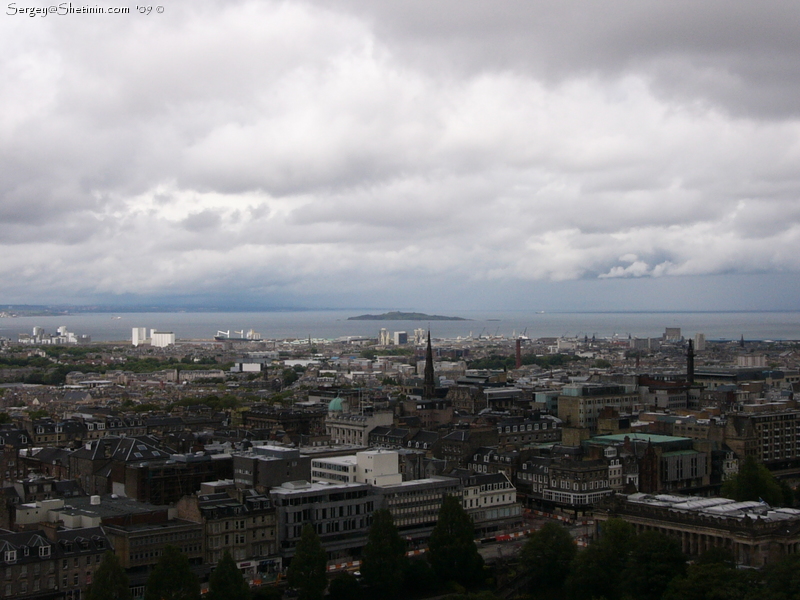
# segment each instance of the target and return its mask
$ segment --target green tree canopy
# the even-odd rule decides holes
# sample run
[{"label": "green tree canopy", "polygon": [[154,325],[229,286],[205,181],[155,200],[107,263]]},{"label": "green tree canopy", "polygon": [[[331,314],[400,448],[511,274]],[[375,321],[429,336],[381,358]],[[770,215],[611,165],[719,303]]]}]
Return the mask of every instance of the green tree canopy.
[{"label": "green tree canopy", "polygon": [[144,600],[200,600],[200,587],[198,578],[191,569],[188,559],[178,548],[168,545],[164,549],[162,556],[151,572],[147,580]]},{"label": "green tree canopy", "polygon": [[404,577],[404,587],[410,594],[422,596],[438,589],[440,583],[428,560],[424,559],[412,559],[407,562]]},{"label": "green tree canopy", "polygon": [[252,600],[283,600],[283,589],[276,586],[264,586],[253,591],[251,596]]},{"label": "green tree canopy", "polygon": [[362,600],[364,597],[364,591],[355,576],[347,572],[343,572],[336,576],[331,582],[329,588],[328,600]]},{"label": "green tree canopy", "polygon": [[796,554],[786,556],[778,562],[768,565],[764,570],[764,585],[762,597],[766,600],[800,600],[800,556]]},{"label": "green tree canopy", "polygon": [[249,586],[238,568],[230,553],[226,550],[210,576],[209,581],[209,594],[206,596],[207,600],[250,600],[251,596]]},{"label": "green tree canopy", "polygon": [[621,574],[627,563],[635,537],[634,529],[630,524],[620,519],[610,519],[603,524],[599,538],[582,551],[577,554],[567,581],[567,595],[572,600],[589,600],[602,597],[608,600],[618,600],[621,596]]},{"label": "green tree canopy", "polygon": [[427,556],[434,571],[443,581],[454,581],[466,586],[482,583],[483,560],[474,542],[474,526],[471,518],[464,510],[459,499],[454,496],[445,496],[438,516],[438,520],[429,540]]},{"label": "green tree canopy", "polygon": [[327,585],[326,569],[327,565],[327,555],[312,525],[307,523],[303,527],[300,539],[288,570],[288,584],[299,591],[299,600],[321,600]]},{"label": "green tree canopy", "polygon": [[373,588],[383,597],[393,598],[399,593],[403,584],[404,571],[406,567],[405,544],[393,522],[392,514],[386,509],[379,509],[373,513],[372,520],[367,543],[363,551],[361,571],[367,584]]},{"label": "green tree canopy", "polygon": [[755,600],[760,587],[760,578],[757,572],[749,570],[738,570],[734,567],[720,562],[690,565],[687,569],[686,575],[674,578],[663,595],[662,600]]},{"label": "green tree canopy", "polygon": [[686,568],[686,558],[675,540],[658,532],[649,531],[640,534],[636,538],[625,568],[622,573],[622,588],[629,596],[638,600],[660,600],[671,581],[676,577],[684,575]]},{"label": "green tree canopy", "polygon": [[762,464],[758,463],[754,457],[747,456],[741,466],[737,475],[723,484],[721,492],[722,496],[739,501],[755,501],[762,500],[773,506],[793,505],[792,498],[785,498],[785,491],[769,470]]},{"label": "green tree canopy", "polygon": [[125,570],[121,565],[116,555],[112,552],[108,551],[104,555],[101,563],[95,573],[87,594],[87,600],[131,600],[131,596],[128,577]]},{"label": "green tree canopy", "polygon": [[536,598],[561,598],[564,594],[564,584],[569,574],[571,564],[577,553],[577,548],[570,534],[562,525],[550,521],[527,539],[520,553],[520,561],[525,571],[531,575],[531,593]]},{"label": "green tree canopy", "polygon": [[287,368],[282,371],[282,378],[284,386],[289,386],[294,383],[299,379],[299,375],[295,370],[290,368]]}]

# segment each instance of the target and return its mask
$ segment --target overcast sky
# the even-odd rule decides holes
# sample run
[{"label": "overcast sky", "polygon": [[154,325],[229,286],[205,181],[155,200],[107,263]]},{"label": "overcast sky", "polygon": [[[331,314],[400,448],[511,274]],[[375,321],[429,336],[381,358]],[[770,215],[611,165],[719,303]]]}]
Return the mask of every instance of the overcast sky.
[{"label": "overcast sky", "polygon": [[0,29],[0,303],[120,302],[229,303],[237,305],[438,309],[799,309],[800,293],[800,2],[603,0],[594,2],[454,0],[173,1],[149,15],[9,15],[45,3],[6,3]]}]

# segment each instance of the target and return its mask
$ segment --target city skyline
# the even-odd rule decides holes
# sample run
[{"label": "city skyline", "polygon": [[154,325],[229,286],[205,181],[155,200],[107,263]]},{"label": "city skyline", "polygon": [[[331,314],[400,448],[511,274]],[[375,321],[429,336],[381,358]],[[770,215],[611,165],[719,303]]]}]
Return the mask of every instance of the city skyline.
[{"label": "city skyline", "polygon": [[81,304],[252,307],[398,307],[428,311],[532,308],[544,310],[793,310],[800,309],[800,72],[796,64],[798,7],[779,3],[675,3],[659,6],[631,2],[560,5],[544,2],[406,2],[401,7],[358,0],[290,2],[212,1],[164,7],[161,13],[22,15],[23,4],[8,5],[0,22],[0,72],[7,83],[0,95],[0,279],[0,302],[8,304]]}]

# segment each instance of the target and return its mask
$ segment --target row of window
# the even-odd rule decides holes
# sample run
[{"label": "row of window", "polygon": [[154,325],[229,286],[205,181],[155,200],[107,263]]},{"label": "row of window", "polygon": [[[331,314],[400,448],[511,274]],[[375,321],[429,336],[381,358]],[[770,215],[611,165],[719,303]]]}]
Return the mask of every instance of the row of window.
[{"label": "row of window", "polygon": [[[9,583],[5,584],[4,589],[4,596],[9,597],[15,595],[22,595],[27,594],[29,590],[28,581],[22,580],[16,585]],[[42,580],[38,579],[34,579],[31,587],[33,592],[37,592],[41,590]],[[51,590],[55,588],[55,577],[50,577],[45,581],[46,589]]]},{"label": "row of window", "polygon": [[[532,431],[536,431],[540,430],[540,423],[529,423],[526,425],[517,425],[501,427],[498,427],[498,433],[503,433],[505,429],[505,433],[517,432]],[[548,430],[548,422],[541,422],[541,430]],[[556,423],[551,423],[551,428],[555,428],[559,425]]]},{"label": "row of window", "polygon": [[[4,554],[4,561],[7,563],[12,563],[17,561],[17,550],[6,550]],[[51,556],[51,546],[49,545],[38,546],[38,557],[44,558]],[[30,548],[26,546],[22,548],[22,556],[30,556]]]},{"label": "row of window", "polygon": [[[163,553],[163,548],[158,550],[153,550],[146,552],[135,553],[130,555],[130,561],[140,561],[150,559],[158,559]],[[193,545],[189,546],[181,546],[179,549],[185,554],[196,553],[201,551],[202,549],[200,545]]]},{"label": "row of window", "polygon": [[131,547],[135,547],[144,545],[161,544],[165,544],[176,541],[192,539],[202,537],[202,532],[198,530],[194,531],[191,531],[161,535],[150,537],[133,538],[130,542]]}]

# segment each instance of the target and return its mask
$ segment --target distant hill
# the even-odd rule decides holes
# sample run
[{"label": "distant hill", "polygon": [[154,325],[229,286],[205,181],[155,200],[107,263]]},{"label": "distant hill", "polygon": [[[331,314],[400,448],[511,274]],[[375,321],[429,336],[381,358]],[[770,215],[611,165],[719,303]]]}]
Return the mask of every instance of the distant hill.
[{"label": "distant hill", "polygon": [[407,321],[466,321],[471,320],[466,318],[437,315],[430,315],[423,313],[394,311],[376,315],[368,314],[350,317],[346,320],[392,321],[398,321],[402,320]]}]

